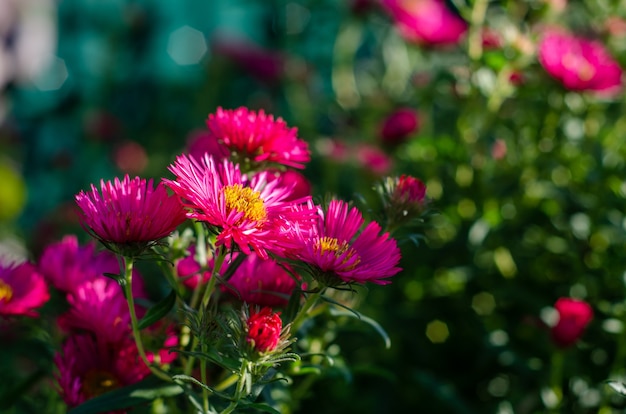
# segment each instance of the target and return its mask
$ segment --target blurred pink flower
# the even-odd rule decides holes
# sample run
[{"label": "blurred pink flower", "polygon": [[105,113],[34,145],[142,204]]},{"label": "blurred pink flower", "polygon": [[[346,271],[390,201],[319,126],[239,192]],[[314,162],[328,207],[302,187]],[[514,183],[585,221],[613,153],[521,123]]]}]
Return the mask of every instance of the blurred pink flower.
[{"label": "blurred pink flower", "polygon": [[20,315],[32,317],[39,316],[35,309],[44,305],[49,299],[49,293],[44,278],[32,264],[24,262],[25,263],[6,265],[0,264],[0,315]]},{"label": "blurred pink flower", "polygon": [[271,84],[278,82],[284,74],[285,58],[281,53],[263,48],[246,39],[227,34],[219,34],[213,37],[212,45],[215,55],[220,55],[229,59],[255,77],[259,80]]},{"label": "blurred pink flower", "polygon": [[168,195],[166,188],[161,182],[154,188],[152,179],[147,181],[138,177],[131,179],[127,174],[121,182],[117,177],[113,182],[101,180],[100,191],[92,184],[90,192],[80,191],[75,197],[76,201],[82,212],[81,218],[83,223],[90,229],[90,233],[108,247],[118,252],[122,250],[127,254],[132,254],[125,249],[133,250],[144,248],[150,243],[158,240],[168,235],[186,219],[186,214],[178,198]]},{"label": "blurred pink flower", "polygon": [[121,342],[113,343],[99,341],[91,335],[87,334],[71,335],[64,343],[61,352],[55,355],[54,362],[58,370],[56,377],[62,398],[68,406],[72,408],[90,399],[105,393],[140,381],[150,373],[149,369],[141,360],[134,342],[130,339]]},{"label": "blurred pink flower", "polygon": [[84,282],[98,277],[102,277],[103,273],[119,273],[120,268],[116,257],[108,251],[96,252],[94,242],[80,247],[76,235],[65,235],[62,240],[46,246],[38,263],[39,270],[54,287],[65,292],[71,292]]},{"label": "blurred pink flower", "polygon": [[404,142],[410,135],[418,130],[420,125],[420,120],[417,112],[412,108],[401,108],[396,110],[387,117],[382,124],[379,135],[383,142],[389,144],[398,144]]},{"label": "blurred pink flower", "polygon": [[305,209],[296,212],[292,207],[293,202],[284,201],[291,193],[290,189],[278,186],[276,181],[268,183],[265,179],[266,173],[256,174],[249,183],[242,174],[238,166],[226,160],[218,164],[212,157],[205,155],[200,162],[183,154],[178,156],[174,164],[168,168],[176,177],[176,181],[164,180],[169,187],[182,199],[185,206],[190,209],[188,217],[204,221],[220,229],[215,243],[231,248],[233,241],[247,255],[253,250],[266,259],[268,250],[277,252],[281,239],[285,238],[278,229],[288,221],[308,220],[314,215],[314,211]]},{"label": "blurred pink flower", "polygon": [[500,160],[504,158],[506,156],[507,152],[507,147],[506,143],[507,142],[502,139],[496,139],[493,144],[491,148],[491,152],[492,158],[496,160]]},{"label": "blurred pink flower", "polygon": [[366,144],[359,144],[356,148],[356,160],[359,165],[377,175],[381,176],[386,175],[391,171],[392,165],[392,159],[384,152],[380,148]]},{"label": "blurred pink flower", "polygon": [[225,290],[237,297],[242,301],[252,305],[275,307],[282,307],[287,305],[288,299],[296,286],[296,282],[286,269],[270,258],[266,260],[261,259],[258,255],[253,253],[247,257],[229,280],[229,285],[235,288],[235,291],[226,287]]},{"label": "blurred pink flower", "polygon": [[197,130],[192,132],[189,136],[187,144],[187,153],[198,161],[200,161],[204,156],[204,154],[208,154],[217,160],[222,160],[229,157],[229,149],[220,143],[217,138],[207,130]]},{"label": "blurred pink flower", "polygon": [[236,156],[234,160],[241,163],[250,163],[261,164],[266,163],[283,165],[295,168],[303,168],[305,163],[310,162],[310,154],[307,143],[297,137],[297,129],[288,127],[282,118],[275,118],[261,110],[257,112],[241,107],[234,110],[225,110],[220,107],[214,114],[210,114],[206,122],[209,132],[219,143],[227,148],[228,152]]},{"label": "blurred pink flower", "polygon": [[[207,268],[201,275],[200,271],[202,267],[196,260],[196,245],[191,245],[188,249],[189,255],[181,259],[176,262],[176,274],[182,281],[185,286],[191,289],[195,289],[200,283],[205,283],[210,279],[212,271],[214,267],[214,259],[207,251],[208,259]],[[235,253],[226,257],[228,258],[222,265],[220,269],[220,274],[222,274],[228,269],[228,261],[233,259],[238,255]]]},{"label": "blurred pink flower", "polygon": [[560,347],[567,347],[572,345],[578,341],[583,334],[587,326],[593,318],[593,311],[590,305],[584,301],[570,298],[559,298],[553,307],[558,311],[559,318],[556,324],[551,330],[551,336],[556,345]]},{"label": "blurred pink flower", "polygon": [[247,321],[247,341],[258,353],[266,353],[275,350],[280,341],[282,326],[282,321],[280,317],[280,313],[274,313],[270,307],[265,307],[258,311],[252,311]]},{"label": "blurred pink flower", "polygon": [[310,273],[324,284],[332,286],[353,282],[360,283],[370,282],[381,285],[390,283],[387,279],[402,270],[397,266],[400,259],[400,251],[395,240],[386,233],[380,235],[381,227],[377,222],[371,222],[362,228],[365,222],[360,212],[354,207],[350,208],[345,201],[332,200],[325,212],[320,207],[317,225],[308,231],[294,229],[289,233],[297,247],[289,252],[289,256],[305,263]]},{"label": "blurred pink flower", "polygon": [[302,174],[294,170],[274,171],[269,170],[266,177],[267,183],[277,181],[279,187],[289,188],[291,190],[291,194],[284,199],[287,201],[293,201],[302,199],[311,196],[311,184]]},{"label": "blurred pink flower", "polygon": [[144,171],[148,164],[148,156],[144,147],[139,143],[132,141],[126,141],[119,145],[115,150],[113,154],[113,159],[118,169],[126,174],[139,174]]},{"label": "blurred pink flower", "polygon": [[382,0],[383,5],[391,15],[401,36],[410,42],[429,45],[446,45],[458,43],[467,31],[467,23],[447,7],[444,0]]},{"label": "blurred pink flower", "polygon": [[589,90],[608,95],[620,92],[622,85],[622,70],[616,60],[612,58],[604,46],[599,42],[572,35],[560,29],[548,29],[544,34],[539,44],[538,58],[540,63],[549,74],[563,83],[567,89],[578,91]]}]

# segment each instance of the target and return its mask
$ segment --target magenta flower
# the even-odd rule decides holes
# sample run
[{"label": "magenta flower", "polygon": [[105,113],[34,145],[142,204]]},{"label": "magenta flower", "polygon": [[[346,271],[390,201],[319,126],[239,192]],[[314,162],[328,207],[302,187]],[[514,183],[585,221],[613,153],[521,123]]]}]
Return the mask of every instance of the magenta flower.
[{"label": "magenta flower", "polygon": [[380,137],[383,142],[391,145],[402,143],[413,133],[418,130],[420,123],[417,112],[411,108],[400,108],[388,116],[383,123],[380,130]]},{"label": "magenta flower", "polygon": [[446,45],[458,43],[467,31],[467,23],[449,9],[443,0],[382,0],[383,5],[391,15],[401,36],[410,42],[429,45]]},{"label": "magenta flower", "polygon": [[[197,262],[195,257],[196,251],[195,245],[193,245],[188,248],[189,255],[181,259],[176,262],[176,274],[182,281],[184,285],[191,289],[195,289],[200,283],[205,283],[210,279],[212,271],[214,268],[214,258],[207,252],[209,259],[207,264],[207,268],[204,272],[200,272],[202,268],[201,264]],[[228,264],[226,260],[222,265],[219,272],[222,274],[228,269]],[[230,258],[237,257],[234,253]]]},{"label": "magenta flower", "polygon": [[267,353],[275,350],[280,342],[281,338],[282,325],[282,321],[280,317],[280,313],[274,313],[270,307],[265,307],[258,311],[252,311],[247,321],[247,335],[246,339],[253,349],[260,353]]},{"label": "magenta flower", "polygon": [[39,270],[54,287],[65,292],[71,292],[84,282],[101,276],[105,273],[119,273],[119,265],[115,256],[108,251],[96,252],[94,243],[90,243],[84,246],[79,245],[77,237],[73,235],[67,235],[60,241],[46,246],[38,263]]},{"label": "magenta flower", "polygon": [[251,162],[258,166],[262,164],[277,164],[297,168],[304,168],[304,164],[310,160],[310,154],[307,143],[297,137],[297,129],[288,127],[281,117],[274,119],[273,115],[268,115],[262,110],[256,112],[243,107],[233,110],[225,110],[220,107],[215,114],[210,114],[206,123],[210,133],[214,139],[227,148],[229,153],[235,155],[237,161],[243,164]]},{"label": "magenta flower", "polygon": [[356,149],[356,161],[361,167],[379,176],[388,174],[392,168],[393,160],[383,151],[380,148],[366,144],[359,144]]},{"label": "magenta flower", "polygon": [[399,205],[411,205],[416,204],[422,206],[425,201],[426,191],[426,186],[422,181],[414,177],[407,175],[400,175],[395,182],[395,186],[392,195],[392,200]]},{"label": "magenta flower", "polygon": [[62,398],[69,407],[74,407],[90,399],[112,390],[136,383],[144,378],[150,373],[149,369],[141,360],[134,342],[130,340],[116,343],[109,343],[96,340],[91,334],[71,335],[62,346],[62,351],[55,356],[54,361],[58,371],[56,377]]},{"label": "magenta flower", "polygon": [[114,250],[136,253],[151,243],[168,235],[186,219],[185,212],[177,197],[170,197],[164,185],[160,182],[155,190],[152,179],[147,181],[138,177],[131,179],[127,174],[121,182],[117,177],[114,182],[101,180],[100,191],[92,184],[90,192],[86,193],[82,191],[76,195],[76,201],[82,212],[81,220],[90,230],[92,235]]},{"label": "magenta flower", "polygon": [[267,182],[277,181],[279,187],[289,188],[291,193],[288,197],[285,198],[286,201],[297,200],[303,199],[311,195],[311,184],[300,172],[292,170],[278,171],[273,171],[269,170],[266,177]]},{"label": "magenta flower", "polygon": [[267,307],[283,307],[287,305],[288,300],[296,286],[296,282],[287,270],[272,259],[263,260],[257,255],[253,253],[242,262],[228,282],[229,286],[235,287],[235,291],[228,288],[223,288],[244,302],[249,304]]},{"label": "magenta flower", "polygon": [[67,295],[67,299],[70,309],[59,317],[58,322],[61,328],[69,332],[92,332],[100,340],[113,343],[119,342],[131,338],[130,321],[130,315],[127,303],[118,284],[114,280],[103,277],[85,282],[77,288],[74,292]]},{"label": "magenta flower", "polygon": [[292,206],[299,201],[307,201],[308,199],[289,202],[284,200],[290,195],[290,189],[278,186],[276,182],[266,182],[264,172],[257,175],[249,182],[242,177],[239,167],[226,160],[219,164],[206,154],[200,163],[185,155],[180,155],[169,169],[176,177],[176,181],[164,180],[173,191],[180,196],[185,207],[189,208],[188,217],[206,222],[219,230],[215,243],[231,248],[233,241],[247,255],[254,249],[262,258],[267,258],[267,249],[279,253],[282,249],[281,241],[287,238],[277,230],[287,221],[296,220],[306,221],[313,217],[314,211],[310,209],[301,209],[296,212]]},{"label": "magenta flower", "polygon": [[360,212],[355,208],[349,208],[347,202],[332,200],[326,212],[320,209],[318,223],[309,232],[294,230],[289,234],[298,246],[289,252],[290,256],[307,264],[312,275],[323,283],[333,287],[342,283],[363,283],[370,282],[381,285],[390,283],[387,279],[402,270],[397,266],[400,259],[400,252],[395,240],[386,233],[379,235],[381,228],[377,222],[370,222],[363,230],[364,220]]},{"label": "magenta flower", "polygon": [[581,91],[587,90],[609,95],[620,91],[622,86],[622,68],[601,43],[581,37],[575,36],[558,29],[549,29],[544,35],[539,44],[538,58],[540,63],[549,74],[561,82],[568,90]]},{"label": "magenta flower", "polygon": [[570,298],[559,298],[553,307],[558,311],[559,318],[555,326],[551,327],[551,336],[556,345],[564,348],[572,345],[578,341],[583,334],[587,326],[593,318],[593,311],[590,305],[584,301]]},{"label": "magenta flower", "polygon": [[187,153],[200,162],[206,153],[207,154],[220,161],[229,157],[230,153],[227,147],[220,143],[216,137],[206,130],[197,130],[192,132],[189,136],[187,144]]},{"label": "magenta flower", "polygon": [[29,263],[22,263],[17,265],[4,265],[0,264],[0,315],[22,315],[32,317],[39,316],[35,309],[44,305],[49,299],[49,292],[43,276],[39,273],[35,267]]}]

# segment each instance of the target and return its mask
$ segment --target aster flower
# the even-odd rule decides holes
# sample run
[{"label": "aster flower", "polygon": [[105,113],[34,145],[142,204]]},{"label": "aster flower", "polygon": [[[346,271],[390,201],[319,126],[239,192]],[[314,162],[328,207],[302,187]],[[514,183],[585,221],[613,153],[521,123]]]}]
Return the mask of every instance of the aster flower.
[{"label": "aster flower", "polygon": [[49,299],[49,295],[48,288],[43,277],[32,264],[26,262],[16,265],[4,265],[0,264],[0,315],[21,315],[33,317],[39,316],[35,309],[44,305]]},{"label": "aster flower", "polygon": [[151,372],[148,368],[140,359],[135,345],[131,340],[113,343],[100,341],[88,334],[72,335],[66,340],[62,347],[62,351],[54,356],[54,362],[58,370],[57,380],[62,398],[69,407],[74,407],[90,399],[112,390],[136,383],[146,377]]},{"label": "aster flower", "polygon": [[420,218],[428,206],[428,201],[426,198],[426,186],[420,179],[407,175],[402,175],[398,177],[388,177],[376,188],[383,202],[385,215],[387,222],[387,230],[392,231],[410,224],[412,220]]},{"label": "aster flower", "polygon": [[298,168],[303,168],[305,163],[310,160],[310,154],[307,143],[297,137],[297,129],[288,127],[281,117],[274,119],[273,115],[268,115],[262,110],[256,112],[243,107],[233,110],[225,110],[220,107],[215,114],[210,114],[207,121],[207,126],[212,137],[229,150],[237,162],[244,164],[249,162],[253,163],[252,170],[263,164],[276,164]]},{"label": "aster flower", "polygon": [[386,233],[380,235],[381,227],[377,222],[371,222],[361,230],[365,222],[357,208],[349,208],[347,202],[332,200],[325,213],[320,207],[318,223],[310,231],[295,229],[290,232],[290,236],[298,247],[288,252],[289,256],[305,263],[310,273],[324,285],[335,286],[345,283],[361,283],[370,282],[381,285],[390,283],[387,279],[402,270],[397,266],[400,259],[400,252],[395,240]]},{"label": "aster flower", "polygon": [[275,350],[279,344],[281,339],[282,325],[282,321],[280,317],[280,313],[274,313],[270,307],[265,307],[259,310],[251,312],[246,322],[247,333],[246,340],[256,352],[262,353],[267,353]]},{"label": "aster flower", "polygon": [[68,332],[85,331],[92,332],[98,339],[113,343],[120,342],[131,337],[130,316],[127,303],[117,283],[111,279],[101,278],[85,282],[71,293],[66,296],[70,309],[59,317],[58,322],[60,327]]},{"label": "aster flower", "polygon": [[568,89],[578,91],[588,90],[607,95],[621,91],[623,71],[617,62],[601,43],[581,37],[572,35],[560,29],[548,29],[539,43],[538,58],[540,63],[549,74],[560,81]]},{"label": "aster flower", "polygon": [[38,263],[38,269],[55,288],[65,292],[71,292],[84,282],[101,276],[105,273],[115,273],[119,271],[119,265],[115,256],[108,251],[96,252],[94,242],[83,246],[80,245],[75,235],[68,235],[58,242],[53,243],[46,246]]},{"label": "aster flower", "polygon": [[224,288],[229,292],[249,304],[272,307],[286,306],[288,302],[288,298],[292,293],[296,286],[296,282],[289,272],[272,259],[263,260],[257,255],[252,253],[242,262],[228,282],[235,290]]},{"label": "aster flower", "polygon": [[[180,278],[185,286],[191,289],[195,289],[199,284],[207,282],[210,278],[215,261],[214,257],[210,257],[207,264],[208,269],[201,273],[202,266],[195,258],[196,249],[195,245],[191,245],[188,249],[189,255],[177,261],[175,267],[177,276]],[[221,267],[219,273],[222,274],[228,269],[228,263],[224,262]],[[236,257],[235,253],[232,257]]]},{"label": "aster flower", "polygon": [[277,182],[267,182],[265,173],[257,174],[248,182],[242,175],[238,166],[226,160],[218,164],[208,154],[199,162],[185,155],[180,155],[169,169],[176,177],[176,181],[163,180],[182,199],[185,207],[189,208],[188,217],[206,222],[214,227],[218,233],[215,244],[231,248],[234,242],[246,255],[254,249],[262,258],[268,258],[267,251],[280,252],[286,236],[276,230],[288,221],[300,220],[305,221],[313,217],[314,211],[310,209],[294,210],[293,205],[311,199],[295,200],[290,202],[284,201],[291,193],[289,188],[280,187]]},{"label": "aster flower", "polygon": [[420,123],[418,113],[412,108],[399,108],[388,116],[381,125],[379,135],[382,142],[391,145],[399,144],[406,141],[409,136],[419,129]]},{"label": "aster flower", "polygon": [[138,177],[131,179],[127,174],[121,182],[117,177],[114,182],[101,180],[100,191],[92,184],[90,192],[81,191],[76,196],[76,201],[82,212],[81,218],[83,222],[90,230],[91,234],[113,251],[127,255],[138,254],[152,243],[168,235],[186,219],[184,210],[176,197],[169,196],[164,185],[160,182],[155,189],[152,180],[147,181]]},{"label": "aster flower", "polygon": [[593,318],[593,311],[590,305],[584,301],[570,298],[559,298],[554,306],[558,313],[559,317],[557,323],[551,328],[551,336],[556,345],[564,348],[572,345],[578,341],[583,334],[587,326]]}]

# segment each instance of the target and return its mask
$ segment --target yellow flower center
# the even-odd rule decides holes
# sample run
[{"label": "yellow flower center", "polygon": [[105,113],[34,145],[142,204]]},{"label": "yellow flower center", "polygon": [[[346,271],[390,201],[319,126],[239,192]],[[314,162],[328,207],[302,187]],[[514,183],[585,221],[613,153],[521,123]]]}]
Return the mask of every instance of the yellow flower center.
[{"label": "yellow flower center", "polygon": [[109,372],[95,369],[89,371],[85,376],[83,383],[82,390],[91,398],[101,395],[120,386],[118,379],[112,374]]},{"label": "yellow flower center", "polygon": [[261,221],[265,219],[267,215],[264,203],[260,196],[260,192],[254,190],[248,187],[244,187],[240,184],[228,185],[223,189],[227,209],[231,211],[235,210],[244,214],[245,219],[253,221]]},{"label": "yellow flower center", "polygon": [[[322,254],[326,252],[334,252],[336,257],[338,257],[345,254],[344,260],[341,262],[344,264],[353,258],[357,253],[346,241],[339,242],[339,240],[335,238],[327,237],[321,237],[316,243],[316,250]],[[358,256],[354,262],[347,270],[351,270],[355,268],[360,262],[360,258]]]},{"label": "yellow flower center", "polygon": [[0,281],[0,301],[2,301],[9,302],[11,299],[13,295],[13,291],[11,287],[7,284],[1,280]]}]

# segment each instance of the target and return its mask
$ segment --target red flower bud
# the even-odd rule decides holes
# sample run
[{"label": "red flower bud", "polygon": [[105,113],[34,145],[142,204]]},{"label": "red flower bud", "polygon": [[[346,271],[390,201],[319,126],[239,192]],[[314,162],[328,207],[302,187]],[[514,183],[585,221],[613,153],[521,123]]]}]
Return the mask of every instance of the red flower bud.
[{"label": "red flower bud", "polygon": [[420,125],[420,121],[417,113],[414,109],[408,108],[401,108],[389,115],[382,124],[380,132],[380,136],[383,142],[390,144],[398,144],[405,141],[409,135],[416,131]]},{"label": "red flower bud", "polygon": [[582,335],[586,327],[593,318],[593,311],[590,305],[584,301],[568,298],[559,298],[554,306],[559,315],[558,321],[551,331],[552,338],[558,347],[567,347],[574,344]]},{"label": "red flower bud", "polygon": [[279,344],[282,328],[282,321],[280,317],[280,313],[274,313],[270,307],[265,307],[258,311],[253,311],[250,315],[247,321],[248,332],[247,337],[247,342],[251,344],[258,353],[264,353],[274,351]]}]

